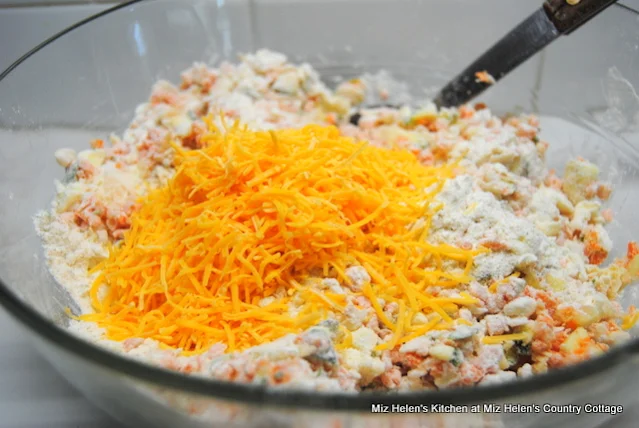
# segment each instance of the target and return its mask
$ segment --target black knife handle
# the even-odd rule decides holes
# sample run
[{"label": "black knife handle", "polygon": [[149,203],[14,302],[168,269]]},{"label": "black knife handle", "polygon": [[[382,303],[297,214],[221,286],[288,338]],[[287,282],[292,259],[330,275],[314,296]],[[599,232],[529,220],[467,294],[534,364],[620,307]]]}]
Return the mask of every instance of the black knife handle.
[{"label": "black knife handle", "polygon": [[546,0],[544,4],[544,8],[548,15],[550,20],[561,34],[568,34],[575,30],[609,6],[616,2],[616,0]]}]

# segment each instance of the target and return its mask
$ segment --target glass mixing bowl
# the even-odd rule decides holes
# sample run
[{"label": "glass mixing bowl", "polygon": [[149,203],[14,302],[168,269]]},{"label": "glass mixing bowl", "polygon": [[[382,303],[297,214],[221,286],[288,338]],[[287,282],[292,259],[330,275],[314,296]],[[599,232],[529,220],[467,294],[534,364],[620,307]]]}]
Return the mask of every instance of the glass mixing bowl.
[{"label": "glass mixing bowl", "polygon": [[[31,217],[49,204],[54,192],[53,181],[63,176],[52,155],[60,147],[85,148],[89,140],[125,130],[137,105],[148,97],[152,84],[159,78],[177,81],[180,71],[201,60],[214,64],[263,47],[284,52],[293,61],[307,61],[317,68],[330,84],[365,72],[385,69],[421,97],[432,93],[539,4],[535,1],[475,0],[160,0],[130,2],[80,23],[34,49],[0,76],[0,302],[21,324],[43,356],[79,390],[122,423],[132,427],[250,426],[271,427],[464,427],[595,426],[612,416],[608,414],[573,415],[545,413],[484,412],[476,403],[567,404],[602,403],[632,406],[639,390],[639,342],[637,338],[593,360],[514,383],[470,389],[391,395],[368,394],[346,395],[274,390],[191,377],[148,366],[102,350],[65,332],[69,299],[48,273]],[[639,14],[626,6],[615,5],[577,32],[557,42],[485,93],[483,99],[495,112],[530,111],[541,115],[543,137],[552,144],[547,159],[557,169],[572,156],[580,155],[597,162],[617,187],[609,206],[618,214],[610,230],[618,255],[623,253],[626,240],[639,237],[636,214],[639,197],[639,98],[633,87],[639,85]],[[452,404],[468,406],[457,413],[372,414],[372,404]],[[639,304],[637,291],[630,286],[623,298],[624,305]]]}]

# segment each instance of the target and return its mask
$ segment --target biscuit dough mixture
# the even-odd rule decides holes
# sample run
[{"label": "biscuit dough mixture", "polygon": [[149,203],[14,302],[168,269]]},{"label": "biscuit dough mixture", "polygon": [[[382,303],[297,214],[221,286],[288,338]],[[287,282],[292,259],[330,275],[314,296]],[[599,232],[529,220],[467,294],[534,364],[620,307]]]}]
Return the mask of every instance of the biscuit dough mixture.
[{"label": "biscuit dough mixture", "polygon": [[597,166],[581,157],[569,161],[561,175],[547,169],[543,158],[549,143],[539,140],[539,120],[533,115],[498,117],[482,104],[439,110],[434,107],[363,108],[369,100],[387,100],[392,89],[370,76],[343,82],[331,91],[309,65],[292,65],[283,54],[262,50],[214,69],[199,63],[183,73],[179,87],[160,80],[123,135],[95,141],[85,151],[59,150],[55,156],[66,172],[50,209],[37,214],[35,221],[52,274],[74,299],[81,313],[73,314],[69,329],[96,344],[145,362],[197,376],[278,387],[349,391],[434,389],[503,382],[540,373],[592,357],[627,339],[637,316],[633,308],[625,312],[616,299],[639,272],[638,246],[629,242],[625,258],[607,260],[612,244],[605,228],[614,214],[604,207],[612,188],[600,179]]}]

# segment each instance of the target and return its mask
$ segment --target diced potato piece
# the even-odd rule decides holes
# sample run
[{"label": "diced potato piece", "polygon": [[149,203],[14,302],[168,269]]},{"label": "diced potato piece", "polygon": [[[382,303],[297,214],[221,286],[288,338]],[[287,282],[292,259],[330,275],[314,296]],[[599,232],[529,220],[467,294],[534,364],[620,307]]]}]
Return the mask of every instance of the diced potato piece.
[{"label": "diced potato piece", "polygon": [[[639,276],[639,256],[636,256],[628,265],[628,269],[616,264],[612,264],[604,268],[592,265],[588,270],[588,276],[593,282],[597,290],[605,295],[610,299],[615,299],[625,286],[629,284],[633,277]],[[629,271],[632,266],[636,270],[633,272]]]},{"label": "diced potato piece", "polygon": [[581,326],[585,327],[599,321],[601,315],[599,311],[595,305],[582,305],[579,310],[575,311],[573,318],[576,323]]},{"label": "diced potato piece", "polygon": [[534,223],[540,231],[541,230],[546,236],[557,236],[561,233],[562,227],[561,223],[557,221],[539,220]]},{"label": "diced potato piece", "polygon": [[574,206],[566,196],[566,195],[560,192],[556,191],[556,205],[557,207],[563,215],[571,215],[574,211]]},{"label": "diced potato piece", "polygon": [[525,275],[527,284],[531,286],[532,287],[540,289],[542,287],[538,277],[534,269],[528,268],[522,268],[521,270],[524,275]]},{"label": "diced potato piece", "polygon": [[582,346],[582,342],[588,339],[589,337],[588,333],[583,327],[579,327],[570,334],[567,338],[560,346],[560,350],[565,353],[569,354],[573,354]]},{"label": "diced potato piece", "polygon": [[527,317],[531,316],[536,310],[537,302],[532,298],[527,296],[523,296],[515,299],[504,306],[503,311],[505,315],[512,317],[520,316]]},{"label": "diced potato piece", "polygon": [[63,148],[55,151],[55,158],[58,164],[63,167],[67,168],[76,160],[77,156],[75,150],[68,148]]},{"label": "diced potato piece", "polygon": [[585,200],[580,202],[576,205],[573,217],[569,224],[570,231],[578,230],[583,231],[591,222],[592,224],[594,218],[599,211],[601,207],[600,203],[593,201],[587,201]]},{"label": "diced potato piece", "polygon": [[332,97],[323,97],[322,102],[322,107],[327,111],[333,112],[337,113],[341,115],[347,113],[350,107],[350,103],[345,98],[330,96]]},{"label": "diced potato piece", "polygon": [[550,274],[548,274],[545,278],[548,284],[553,290],[558,291],[564,289],[566,285],[566,281],[560,278],[554,276]]},{"label": "diced potato piece", "polygon": [[430,348],[429,354],[433,357],[443,361],[448,361],[452,360],[455,354],[455,349],[454,347],[442,344],[436,344]]},{"label": "diced potato piece", "polygon": [[296,71],[288,71],[290,72],[285,72],[278,76],[272,87],[276,91],[282,93],[289,94],[293,95],[297,93],[300,87],[300,79]]},{"label": "diced potato piece", "polygon": [[634,278],[635,278],[639,276],[639,255],[637,255],[628,263],[627,272]]},{"label": "diced potato piece", "polygon": [[343,361],[345,366],[355,370],[361,374],[362,378],[361,380],[362,384],[367,384],[385,371],[386,366],[379,358],[375,358],[358,350],[350,348],[345,350],[343,356]]},{"label": "diced potato piece", "polygon": [[362,327],[352,333],[352,341],[353,347],[366,352],[371,352],[375,347],[378,343],[380,339],[374,331],[366,327]]},{"label": "diced potato piece", "polygon": [[366,87],[360,79],[352,79],[339,85],[336,90],[336,95],[343,97],[351,101],[352,104],[355,105],[361,104],[364,100],[365,96],[365,91]]},{"label": "diced potato piece", "polygon": [[56,204],[56,211],[60,213],[68,211],[74,204],[81,201],[86,191],[80,183],[74,182],[69,184],[63,192],[58,194]]},{"label": "diced potato piece", "polygon": [[584,328],[580,327],[568,336],[568,338],[560,346],[560,350],[567,355],[574,355],[586,357],[591,357],[603,352],[601,348],[597,344],[589,335],[587,331]]},{"label": "diced potato piece", "polygon": [[599,169],[593,164],[585,160],[576,159],[568,162],[565,169],[562,189],[572,203],[575,204],[586,199],[587,188],[596,183],[599,177]]},{"label": "diced potato piece", "polygon": [[181,114],[177,115],[172,115],[167,117],[162,120],[163,125],[171,129],[176,135],[181,136],[187,136],[191,132],[193,121],[185,114]]},{"label": "diced potato piece", "polygon": [[106,152],[102,149],[98,149],[96,150],[87,150],[81,151],[78,155],[78,159],[87,161],[93,165],[93,166],[98,167],[102,165],[106,159]]}]

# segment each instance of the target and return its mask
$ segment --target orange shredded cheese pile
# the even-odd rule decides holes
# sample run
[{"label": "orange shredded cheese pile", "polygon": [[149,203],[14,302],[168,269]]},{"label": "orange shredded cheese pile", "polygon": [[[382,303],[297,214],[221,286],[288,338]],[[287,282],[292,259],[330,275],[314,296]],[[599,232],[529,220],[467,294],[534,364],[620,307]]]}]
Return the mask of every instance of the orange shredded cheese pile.
[{"label": "orange shredded cheese pile", "polygon": [[[298,333],[328,317],[343,319],[348,296],[320,290],[316,285],[328,276],[350,285],[345,269],[355,265],[364,267],[373,279],[360,291],[347,294],[368,297],[379,319],[393,334],[379,349],[390,349],[431,329],[452,327],[452,315],[459,306],[476,304],[478,300],[467,294],[448,298],[432,296],[425,291],[428,286],[452,287],[469,282],[473,259],[483,249],[465,250],[449,245],[434,245],[426,242],[432,216],[439,208],[433,199],[455,171],[456,165],[425,167],[409,151],[381,149],[341,136],[337,128],[311,125],[301,129],[255,132],[239,125],[220,130],[207,118],[207,131],[199,136],[202,149],[190,151],[174,144],[176,173],[166,186],[152,192],[143,199],[141,209],[132,215],[131,228],[106,259],[92,270],[98,275],[89,293],[95,313],[83,315],[83,319],[93,321],[106,329],[108,339],[119,340],[134,337],[157,339],[163,347],[181,349],[184,354],[201,353],[217,342],[227,344],[227,352],[247,349],[292,333]],[[427,325],[411,325],[417,312],[436,315]],[[395,302],[400,311],[395,315],[385,311],[380,299],[387,304]],[[351,335],[343,334],[344,347]]]}]

